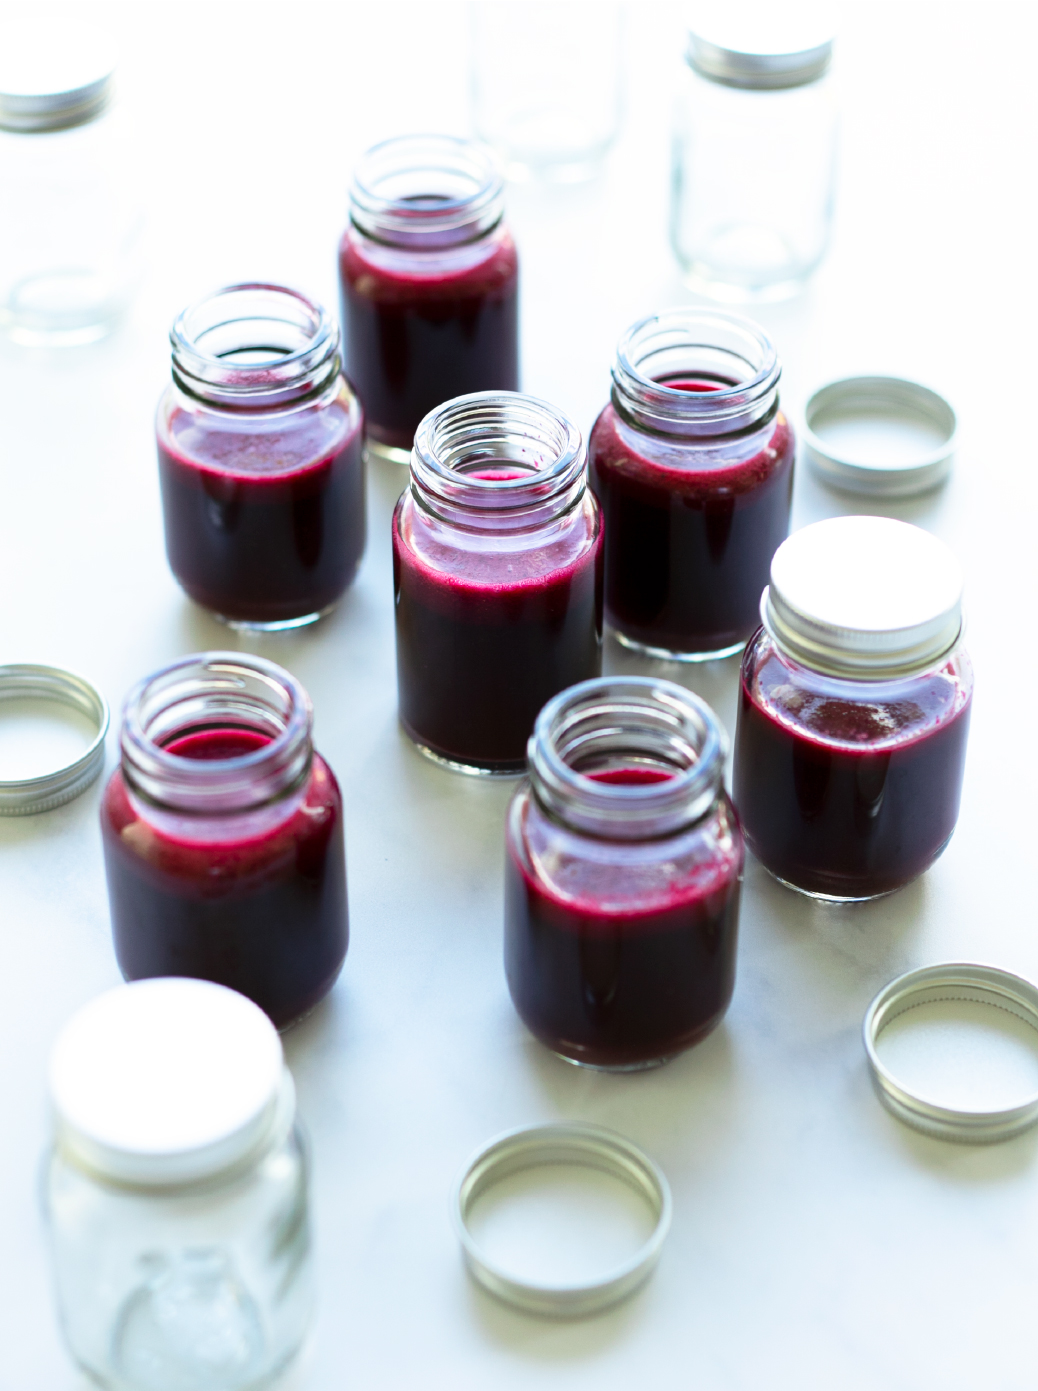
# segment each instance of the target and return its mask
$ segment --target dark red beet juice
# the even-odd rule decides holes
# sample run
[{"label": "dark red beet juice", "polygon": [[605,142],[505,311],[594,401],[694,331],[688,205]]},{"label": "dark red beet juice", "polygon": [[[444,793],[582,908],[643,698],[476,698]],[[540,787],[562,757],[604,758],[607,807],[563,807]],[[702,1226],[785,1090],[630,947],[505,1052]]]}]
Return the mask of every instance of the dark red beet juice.
[{"label": "dark red beet juice", "polygon": [[792,430],[778,408],[778,364],[772,346],[755,327],[726,315],[681,309],[635,325],[619,345],[611,403],[600,414],[588,443],[592,485],[602,505],[606,537],[605,618],[623,642],[656,654],[688,659],[725,655],[739,649],[757,626],[757,607],[772,555],[788,532],[795,448]]},{"label": "dark red beet juice", "polygon": [[[248,995],[281,1027],[304,1015],[328,993],[341,970],[349,940],[341,795],[334,774],[318,753],[291,745],[299,732],[290,724],[286,736],[274,738],[268,728],[221,719],[211,722],[204,716],[152,749],[123,730],[123,764],[108,782],[100,813],[115,954],[126,979],[176,975],[209,979]],[[210,655],[209,668],[223,676],[280,670],[256,658]]]},{"label": "dark red beet juice", "polygon": [[[509,811],[505,884],[505,969],[512,1000],[525,1025],[542,1043],[571,1061],[608,1069],[636,1069],[667,1060],[704,1037],[723,1017],[733,993],[743,847],[737,820],[720,786],[722,740],[716,740],[701,763],[680,772],[644,762],[583,773],[579,779],[551,777],[551,756],[541,748],[531,766],[531,786],[520,788]],[[660,710],[669,716],[697,699],[669,684],[603,678],[558,698],[571,723],[583,700],[588,724],[598,721],[600,741],[617,740],[617,728],[635,729],[653,685],[664,690]],[[663,720],[631,742],[644,760],[653,733],[666,740]],[[562,724],[556,713],[538,720],[534,745],[551,722]],[[573,746],[587,756],[596,735],[580,745],[571,734]],[[621,707],[610,729],[604,711]]]},{"label": "dark red beet juice", "polygon": [[244,626],[264,628],[292,627],[315,620],[339,599],[358,569],[366,537],[362,410],[340,371],[337,328],[317,305],[277,286],[237,286],[223,291],[180,316],[173,328],[173,380],[158,407],[157,443],[167,554],[174,575],[190,597],[219,616]]},{"label": "dark red beet juice", "polygon": [[972,701],[960,659],[940,670],[868,692],[840,693],[837,683],[805,682],[774,652],[742,672],[734,795],[750,849],[774,875],[792,886],[823,897],[852,900],[872,897],[900,888],[928,869],[946,847],[957,822]]},{"label": "dark red beet juice", "polygon": [[482,390],[518,390],[518,261],[514,242],[503,222],[503,183],[487,152],[471,142],[433,135],[389,140],[369,150],[356,171],[350,195],[350,224],[339,245],[345,367],[364,404],[369,450],[405,463],[418,426],[426,414],[449,399]]},{"label": "dark red beet juice", "polygon": [[[424,421],[417,439],[410,486],[401,498],[392,521],[399,715],[406,731],[425,753],[455,766],[483,772],[518,772],[524,767],[526,745],[539,709],[559,690],[599,673],[601,664],[601,529],[598,508],[586,487],[586,469],[580,435],[559,415],[538,401],[510,393],[483,393],[449,403]],[[463,440],[471,420],[476,453],[469,459]],[[502,451],[498,458],[484,456],[495,435]],[[516,457],[503,452],[510,436]],[[441,457],[441,440],[454,441]]]}]

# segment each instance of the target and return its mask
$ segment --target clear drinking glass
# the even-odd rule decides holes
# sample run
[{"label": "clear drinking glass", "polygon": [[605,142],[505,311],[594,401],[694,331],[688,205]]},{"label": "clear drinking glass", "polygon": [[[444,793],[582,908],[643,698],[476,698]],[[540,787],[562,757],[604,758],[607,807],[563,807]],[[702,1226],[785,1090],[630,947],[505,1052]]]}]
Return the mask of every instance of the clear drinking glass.
[{"label": "clear drinking glass", "polygon": [[785,7],[773,7],[770,23],[733,7],[713,7],[689,33],[686,61],[679,84],[672,157],[671,238],[674,251],[692,288],[731,301],[779,299],[795,293],[820,263],[828,246],[833,209],[839,117],[830,66],[833,46],[832,27],[826,15],[788,13]]},{"label": "clear drinking glass", "polygon": [[470,87],[473,125],[478,136],[497,149],[511,178],[539,177],[558,182],[576,181],[594,175],[619,134],[623,107],[622,69],[623,11],[618,3],[571,3],[567,0],[534,3],[475,3],[471,5],[472,50]]}]

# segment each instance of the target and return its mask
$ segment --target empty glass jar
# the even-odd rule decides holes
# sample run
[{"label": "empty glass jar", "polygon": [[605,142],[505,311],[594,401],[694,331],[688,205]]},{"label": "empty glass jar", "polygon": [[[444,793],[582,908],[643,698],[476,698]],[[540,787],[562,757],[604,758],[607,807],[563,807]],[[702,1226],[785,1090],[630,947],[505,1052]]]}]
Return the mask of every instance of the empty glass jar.
[{"label": "empty glass jar", "polygon": [[295,1121],[295,1095],[277,1033],[262,1011],[234,991],[203,981],[168,978],[121,986],[89,1002],[64,1027],[53,1049],[49,1078],[56,1136],[45,1174],[45,1202],[58,1310],[65,1341],[78,1366],[97,1384],[112,1391],[248,1391],[271,1381],[296,1356],[310,1323],[313,1299],[309,1229],[307,1155]]},{"label": "empty glass jar", "polygon": [[802,17],[785,5],[745,12],[745,7],[719,6],[688,37],[687,61],[680,81],[673,144],[671,222],[672,247],[692,287],[725,300],[781,299],[795,292],[817,267],[827,249],[832,216],[837,149],[837,107],[830,72],[833,42],[832,25],[814,15]]}]

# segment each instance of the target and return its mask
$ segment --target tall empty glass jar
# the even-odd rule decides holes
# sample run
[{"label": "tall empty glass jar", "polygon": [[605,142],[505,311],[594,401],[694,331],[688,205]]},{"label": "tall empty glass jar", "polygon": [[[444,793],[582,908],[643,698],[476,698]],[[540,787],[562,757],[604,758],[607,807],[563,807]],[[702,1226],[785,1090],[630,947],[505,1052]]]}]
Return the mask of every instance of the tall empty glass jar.
[{"label": "tall empty glass jar", "polygon": [[784,6],[773,6],[767,21],[758,11],[748,18],[739,7],[715,7],[689,32],[686,64],[680,81],[673,146],[671,222],[672,247],[691,285],[724,300],[779,299],[796,292],[821,261],[829,243],[837,153],[837,108],[830,71],[833,42],[832,25],[816,15],[804,16]]},{"label": "tall empty glass jar", "polygon": [[56,1137],[46,1170],[45,1199],[58,1310],[65,1342],[79,1367],[105,1391],[247,1391],[268,1384],[294,1359],[309,1326],[313,1304],[306,1151],[295,1123],[295,1095],[276,1030],[257,1007],[231,990],[203,981],[168,978],[119,987],[87,1003],[65,1026],[52,1052],[49,1078]]},{"label": "tall empty glass jar", "polygon": [[102,338],[122,315],[139,275],[143,211],[130,148],[130,129],[114,97],[113,58],[92,28],[84,28],[67,16],[51,21],[43,33],[30,13],[6,19],[0,50],[0,330],[19,343],[32,346],[69,346]]}]

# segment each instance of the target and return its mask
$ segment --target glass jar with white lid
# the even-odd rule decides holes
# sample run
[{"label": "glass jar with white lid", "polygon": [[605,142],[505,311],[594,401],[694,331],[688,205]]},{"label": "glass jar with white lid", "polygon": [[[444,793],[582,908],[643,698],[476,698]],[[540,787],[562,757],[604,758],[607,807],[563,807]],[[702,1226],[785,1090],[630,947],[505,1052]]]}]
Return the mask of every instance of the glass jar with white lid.
[{"label": "glass jar with white lid", "polygon": [[259,1007],[227,988],[194,979],[160,978],[118,987],[89,1002],[65,1026],[52,1052],[50,1077],[56,1139],[45,1172],[45,1200],[60,1322],[72,1357],[97,1385],[119,1391],[241,1391],[266,1383],[291,1363],[307,1332],[313,1305],[308,1213],[308,1160],[295,1120],[295,1095],[276,1030]]},{"label": "glass jar with white lid", "polygon": [[140,276],[144,212],[132,148],[133,129],[115,90],[115,53],[103,25],[63,15],[59,24],[50,15],[34,16],[32,7],[11,8],[0,32],[0,186],[3,190],[3,214],[0,218],[0,330],[23,346],[75,346],[105,337],[124,313]]},{"label": "glass jar with white lid", "polygon": [[815,5],[756,7],[701,5],[695,10],[677,96],[672,157],[671,243],[687,280],[695,289],[728,301],[773,300],[794,295],[820,263],[828,247],[833,210],[838,142],[838,108],[831,70],[834,28],[830,7]]},{"label": "glass jar with white lid", "polygon": [[945,543],[920,528],[881,516],[845,516],[818,522],[793,534],[776,552],[761,603],[762,625],[743,657],[733,776],[733,797],[748,847],[778,880],[814,898],[837,902],[863,901],[899,889],[929,869],[948,844],[958,819],[973,691],[973,670],[962,644],[962,570]]}]

